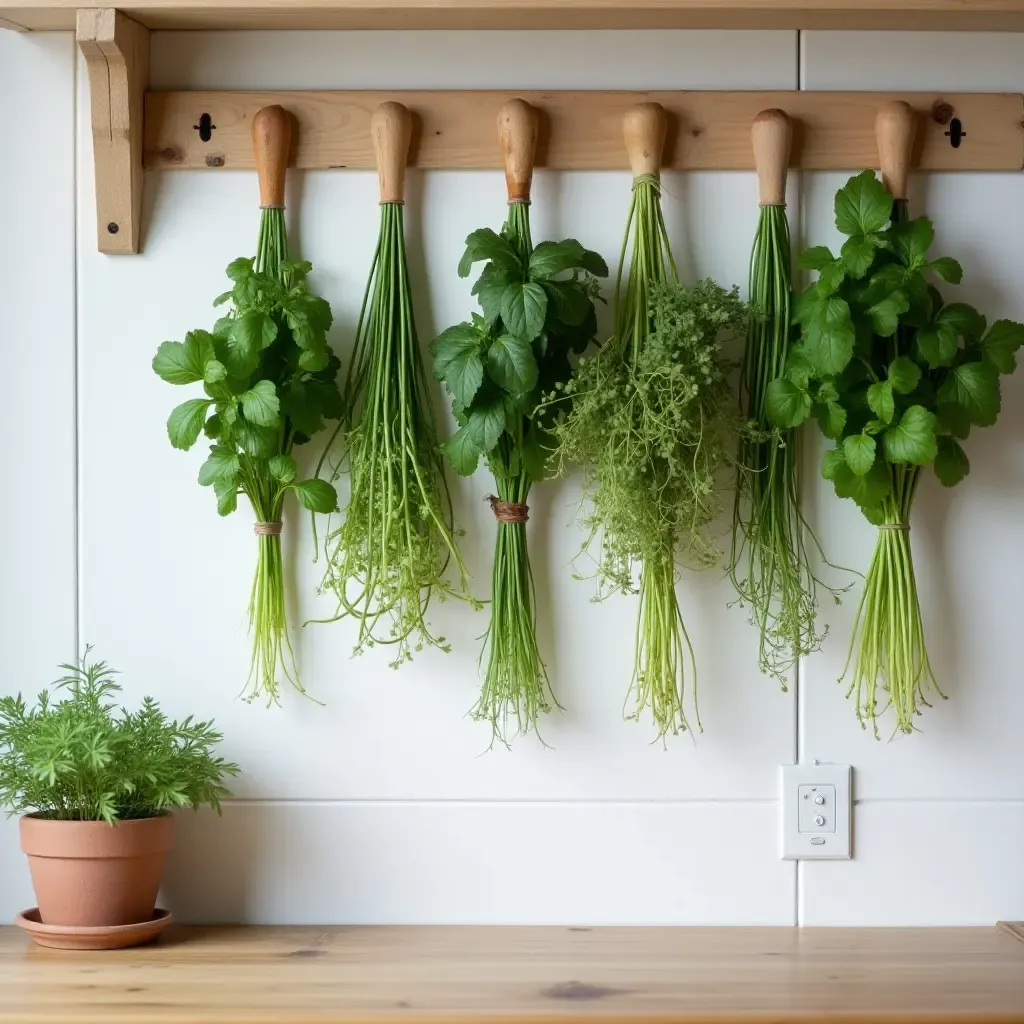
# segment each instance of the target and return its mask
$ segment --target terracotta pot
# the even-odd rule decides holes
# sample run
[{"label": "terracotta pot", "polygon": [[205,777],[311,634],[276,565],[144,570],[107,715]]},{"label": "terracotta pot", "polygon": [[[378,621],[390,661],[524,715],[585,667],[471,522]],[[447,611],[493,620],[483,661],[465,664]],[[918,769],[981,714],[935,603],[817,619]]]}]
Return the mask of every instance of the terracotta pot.
[{"label": "terracotta pot", "polygon": [[21,848],[27,855],[41,920],[46,925],[77,926],[123,926],[152,919],[166,855],[172,843],[173,819],[169,814],[153,818],[126,820],[113,825],[91,821],[56,821],[29,815],[20,820]]}]

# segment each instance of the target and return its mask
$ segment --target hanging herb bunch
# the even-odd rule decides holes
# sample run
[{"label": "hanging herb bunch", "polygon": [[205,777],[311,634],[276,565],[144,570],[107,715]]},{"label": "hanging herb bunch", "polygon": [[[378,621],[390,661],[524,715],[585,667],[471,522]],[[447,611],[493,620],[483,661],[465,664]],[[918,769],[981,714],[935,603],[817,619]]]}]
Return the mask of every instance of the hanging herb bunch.
[{"label": "hanging herb bunch", "polygon": [[231,309],[210,331],[190,331],[183,342],[164,342],[151,364],[159,377],[174,385],[202,384],[206,396],[184,402],[171,412],[166,428],[172,447],[188,451],[203,433],[212,443],[209,456],[199,471],[199,484],[214,488],[219,515],[225,516],[236,510],[239,493],[247,496],[256,517],[258,559],[248,613],[253,650],[245,697],[278,701],[281,677],[303,692],[288,631],[281,535],[285,496],[290,490],[307,510],[329,514],[338,504],[334,487],[319,479],[301,480],[293,452],[343,413],[335,380],[340,364],[325,340],[333,319],[328,303],[310,290],[306,280],[312,265],[289,260],[284,211],[285,172],[291,139],[289,115],[280,106],[259,110],[253,121],[254,150],[259,176],[262,213],[256,258],[235,259],[226,269],[233,286],[213,304],[231,303]]},{"label": "hanging herb bunch", "polygon": [[[733,367],[722,353],[722,341],[743,332],[748,314],[735,289],[727,291],[706,280],[689,289],[679,283],[661,210],[659,169],[666,133],[665,111],[654,103],[635,108],[625,119],[626,144],[634,174],[633,193],[616,290],[616,333],[593,357],[583,358],[561,395],[572,404],[555,429],[561,459],[583,466],[585,492],[593,506],[585,522],[589,532],[588,548],[595,547],[600,596],[615,591],[640,594],[629,717],[636,720],[649,708],[660,737],[690,728],[683,704],[688,683],[696,713],[696,674],[694,654],[676,595],[677,558],[701,568],[718,564],[721,556],[708,529],[721,511],[717,477],[731,464],[738,424],[729,377]],[[622,267],[631,248],[631,261],[624,286]],[[640,573],[638,588],[633,578],[636,566]]]},{"label": "hanging herb bunch", "polygon": [[[356,653],[380,643],[395,647],[392,667],[398,667],[426,644],[449,650],[446,638],[432,634],[426,618],[432,597],[467,596],[467,573],[455,544],[453,516],[414,318],[404,239],[404,180],[412,127],[411,114],[403,105],[387,101],[374,112],[371,125],[380,181],[381,228],[358,323],[356,343],[343,388],[345,415],[317,468],[320,476],[335,439],[344,429],[345,453],[333,467],[334,479],[347,469],[350,490],[343,520],[326,538],[327,566],[321,590],[335,595],[338,607],[332,621],[351,615],[360,622]],[[444,577],[449,562],[453,563],[461,585],[455,590]]]},{"label": "hanging herb bunch", "polygon": [[472,715],[491,723],[494,739],[507,744],[510,734],[538,729],[539,716],[556,704],[537,642],[535,590],[527,543],[528,499],[533,483],[547,478],[553,439],[549,433],[553,411],[538,408],[542,396],[565,383],[571,372],[570,355],[583,352],[596,336],[595,298],[600,294],[596,278],[608,276],[604,260],[572,239],[532,246],[529,205],[537,127],[536,112],[524,101],[514,100],[503,107],[498,120],[508,191],[508,218],[500,234],[485,228],[470,234],[458,275],[467,277],[475,263],[486,263],[473,289],[484,313],[446,330],[433,342],[434,371],[452,397],[458,429],[444,449],[455,472],[471,476],[483,457],[494,478],[496,493],[489,498],[497,525],[489,625],[485,645],[486,666],[481,695]]},{"label": "hanging herb bunch", "polygon": [[795,427],[814,415],[834,445],[824,456],[821,474],[832,482],[838,496],[852,498],[880,532],[857,612],[844,679],[848,677],[859,720],[878,734],[877,717],[891,705],[899,732],[910,733],[930,691],[941,695],[928,656],[909,537],[912,509],[923,469],[930,465],[942,485],[955,486],[969,474],[969,461],[962,445],[974,428],[994,425],[1001,407],[1000,375],[1015,370],[1017,349],[1024,343],[1024,325],[1004,319],[991,324],[969,304],[947,303],[933,281],[961,282],[961,265],[950,257],[930,257],[934,228],[926,217],[908,218],[905,177],[913,138],[913,112],[903,103],[882,110],[878,123],[883,172],[897,201],[870,170],[851,178],[835,197],[836,226],[846,238],[838,258],[821,245],[803,252],[800,266],[818,272],[818,279],[798,299],[795,315],[800,325],[800,342],[792,349],[786,374],[771,385],[768,412],[781,427]]},{"label": "hanging herb bunch", "polygon": [[758,113],[751,129],[760,193],[760,209],[750,268],[750,301],[752,306],[741,373],[741,403],[746,426],[739,439],[729,574],[742,605],[749,607],[751,623],[759,629],[759,668],[788,688],[788,678],[798,659],[818,649],[826,632],[816,627],[818,579],[811,566],[806,536],[809,532],[800,510],[798,431],[777,426],[769,419],[766,404],[769,386],[786,369],[791,337],[791,252],[785,193],[793,126],[783,111],[772,109]]}]

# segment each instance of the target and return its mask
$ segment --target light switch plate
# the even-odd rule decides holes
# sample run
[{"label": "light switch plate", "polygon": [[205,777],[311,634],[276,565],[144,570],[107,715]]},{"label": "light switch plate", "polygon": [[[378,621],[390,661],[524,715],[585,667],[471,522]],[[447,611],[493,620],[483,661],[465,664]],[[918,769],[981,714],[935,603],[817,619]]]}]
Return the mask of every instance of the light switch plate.
[{"label": "light switch plate", "polygon": [[851,855],[852,794],[851,789],[852,770],[850,766],[818,762],[809,764],[782,766],[780,770],[780,801],[782,809],[782,846],[781,855],[783,859],[849,859]]}]

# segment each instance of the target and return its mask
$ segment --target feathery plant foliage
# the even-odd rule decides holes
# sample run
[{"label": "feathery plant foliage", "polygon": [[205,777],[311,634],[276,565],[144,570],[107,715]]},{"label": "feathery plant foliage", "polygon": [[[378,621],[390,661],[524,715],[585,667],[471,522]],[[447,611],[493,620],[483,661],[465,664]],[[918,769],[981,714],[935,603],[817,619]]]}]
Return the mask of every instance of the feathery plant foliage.
[{"label": "feathery plant foliage", "polygon": [[213,749],[223,738],[210,722],[169,720],[149,696],[137,712],[120,709],[111,701],[123,688],[113,680],[116,673],[103,662],[89,660],[89,647],[78,665],[60,665],[67,674],[55,682],[56,699],[46,689],[39,694],[37,707],[29,709],[20,695],[0,698],[0,803],[11,815],[32,812],[49,819],[109,822],[152,817],[180,808],[211,806],[219,812],[221,800],[230,794],[221,780],[239,774],[239,766],[214,756]]}]

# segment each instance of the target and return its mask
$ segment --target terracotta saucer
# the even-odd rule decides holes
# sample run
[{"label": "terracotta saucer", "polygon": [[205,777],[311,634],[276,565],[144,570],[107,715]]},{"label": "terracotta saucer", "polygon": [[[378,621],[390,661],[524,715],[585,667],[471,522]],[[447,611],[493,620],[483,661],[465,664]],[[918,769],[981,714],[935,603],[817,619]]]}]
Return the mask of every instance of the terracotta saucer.
[{"label": "terracotta saucer", "polygon": [[44,924],[40,919],[38,907],[20,913],[15,920],[15,924],[29,933],[38,945],[61,949],[94,950],[116,949],[141,945],[152,941],[172,922],[172,915],[167,910],[155,909],[153,919],[135,924],[116,926],[68,926]]}]

